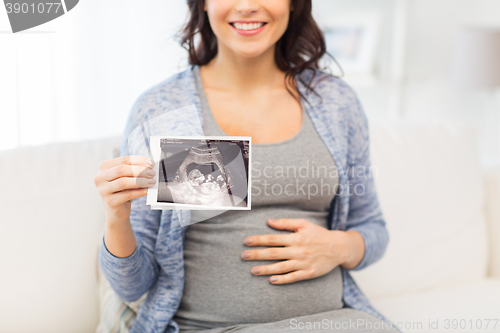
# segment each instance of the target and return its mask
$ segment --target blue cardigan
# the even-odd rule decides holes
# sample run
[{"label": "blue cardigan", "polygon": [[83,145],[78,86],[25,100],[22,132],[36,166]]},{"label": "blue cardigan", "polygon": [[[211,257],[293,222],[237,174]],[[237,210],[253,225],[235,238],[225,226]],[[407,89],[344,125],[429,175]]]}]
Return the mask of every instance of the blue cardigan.
[{"label": "blue cardigan", "polygon": [[[308,82],[313,71],[306,71],[298,77],[299,90],[306,98],[305,107],[319,135],[332,155],[339,172],[339,189],[331,205],[329,227],[333,230],[355,230],[362,235],[365,243],[365,253],[360,263],[352,270],[360,270],[379,260],[384,254],[388,241],[388,234],[378,200],[370,167],[368,124],[367,118],[354,90],[340,79],[319,71],[313,81],[314,91],[308,92],[303,82]],[[183,246],[184,233],[190,217],[190,210],[152,210],[146,204],[146,198],[142,197],[133,201],[130,219],[137,241],[136,251],[130,256],[125,258],[114,257],[106,248],[103,239],[99,254],[99,263],[104,275],[117,295],[126,302],[136,301],[148,291],[147,297],[141,305],[131,332],[155,333],[179,331],[177,324],[172,319],[177,310],[183,293],[184,279]],[[149,135],[187,136],[192,135],[203,136],[203,128],[200,99],[196,90],[192,67],[146,90],[136,101],[130,113],[120,147],[120,155],[138,155],[149,156]],[[346,269],[342,268],[343,276],[343,300],[346,306],[368,313],[386,322],[390,321],[373,308]]]}]

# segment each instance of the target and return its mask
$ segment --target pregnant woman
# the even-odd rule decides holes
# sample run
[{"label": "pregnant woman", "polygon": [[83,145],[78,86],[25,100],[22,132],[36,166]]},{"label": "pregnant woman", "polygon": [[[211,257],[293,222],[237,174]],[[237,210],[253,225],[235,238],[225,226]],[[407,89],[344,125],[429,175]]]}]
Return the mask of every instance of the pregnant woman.
[{"label": "pregnant woman", "polygon": [[[190,18],[183,32],[183,44],[189,52],[190,68],[155,86],[141,95],[132,109],[120,148],[121,157],[101,162],[95,182],[103,199],[106,213],[106,228],[99,256],[101,270],[122,306],[108,326],[102,323],[110,318],[110,308],[101,321],[101,331],[160,332],[325,332],[398,332],[391,322],[374,309],[350,276],[349,271],[365,268],[382,257],[389,239],[370,170],[368,127],[366,116],[353,90],[340,79],[318,70],[318,61],[325,53],[324,37],[311,16],[311,0],[189,0]],[[252,136],[252,210],[217,212],[152,210],[146,204],[147,188],[154,185],[153,163],[140,139],[159,132],[178,135]],[[122,315],[129,307],[137,310],[133,317]],[[195,105],[195,116],[187,110]]]}]

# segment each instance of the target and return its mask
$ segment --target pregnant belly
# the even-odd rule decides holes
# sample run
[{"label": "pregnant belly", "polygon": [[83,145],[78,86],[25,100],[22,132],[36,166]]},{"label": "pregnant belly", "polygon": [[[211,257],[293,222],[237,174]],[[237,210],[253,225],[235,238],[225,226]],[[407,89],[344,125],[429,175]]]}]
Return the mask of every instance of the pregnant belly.
[{"label": "pregnant belly", "polygon": [[190,225],[187,230],[184,245],[185,285],[183,297],[175,319],[189,321],[199,327],[208,328],[240,324],[269,322],[342,308],[342,277],[340,267],[321,277],[283,285],[274,285],[269,282],[269,276],[255,276],[250,272],[253,266],[272,264],[280,261],[244,261],[240,256],[243,251],[250,248],[257,249],[266,247],[249,247],[242,244],[245,238],[252,235],[271,234],[284,234],[293,232],[273,229],[267,225],[267,218],[304,218],[319,225],[326,227],[327,213],[303,211],[272,207],[258,207],[249,211],[230,211],[206,221]]}]

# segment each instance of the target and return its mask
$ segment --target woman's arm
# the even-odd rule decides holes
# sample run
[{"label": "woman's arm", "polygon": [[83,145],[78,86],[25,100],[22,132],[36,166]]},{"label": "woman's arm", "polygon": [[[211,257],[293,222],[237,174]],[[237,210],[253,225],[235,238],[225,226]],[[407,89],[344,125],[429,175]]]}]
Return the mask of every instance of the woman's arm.
[{"label": "woman's arm", "polygon": [[356,232],[362,237],[364,244],[364,253],[359,263],[355,265],[344,267],[353,270],[360,270],[378,261],[384,255],[389,239],[386,224],[379,202],[373,177],[376,169],[370,162],[370,146],[368,120],[359,100],[355,92],[347,85],[346,102],[349,106],[349,135],[348,158],[349,198],[349,208],[345,231]]},{"label": "woman's arm", "polygon": [[132,213],[130,219],[130,224],[133,231],[136,242],[136,247],[132,254],[126,257],[118,257],[111,253],[106,246],[105,236],[101,245],[99,256],[99,262],[101,270],[113,289],[121,299],[128,302],[132,302],[137,300],[145,293],[149,290],[156,279],[159,272],[159,267],[154,256],[154,246],[156,242],[157,227],[159,223],[161,211],[155,211],[150,213],[142,211],[143,207],[150,210],[146,205],[145,198],[138,198],[132,204]]},{"label": "woman's arm", "polygon": [[104,238],[104,242],[108,251],[112,254],[117,257],[124,258],[132,255],[136,248],[137,244],[133,229],[131,225],[130,218],[128,218],[124,221],[112,221],[106,218],[106,224]]},{"label": "woman's arm", "polygon": [[362,236],[359,232],[350,230],[352,231],[346,231],[344,232],[346,239],[346,244],[345,253],[346,253],[344,261],[341,265],[344,268],[349,269],[353,269],[359,264],[363,257],[365,252],[365,247],[364,240]]},{"label": "woman's arm", "polygon": [[[113,289],[122,300],[129,302],[138,300],[142,295],[148,291],[156,280],[159,272],[159,267],[154,255],[156,240],[161,218],[169,218],[169,212],[153,211],[146,204],[146,198],[144,194],[131,201],[128,213],[124,204],[125,213],[107,214],[105,234],[99,252],[99,262],[101,270]],[[144,117],[143,112],[150,109],[147,97],[144,93],[136,102],[130,114],[120,146],[120,154],[125,160],[127,156],[136,156],[147,161],[148,152],[147,145],[143,136],[131,135],[143,122]]]},{"label": "woman's arm", "polygon": [[111,253],[118,257],[128,257],[133,253],[136,247],[136,241],[130,221],[131,205],[132,201],[147,194],[147,188],[153,186],[156,182],[154,178],[155,172],[152,168],[154,163],[146,157],[140,156],[123,156],[118,158],[102,161],[99,166],[99,173],[94,177],[94,182],[103,200],[105,211],[106,228],[105,237],[105,242],[106,246]]}]

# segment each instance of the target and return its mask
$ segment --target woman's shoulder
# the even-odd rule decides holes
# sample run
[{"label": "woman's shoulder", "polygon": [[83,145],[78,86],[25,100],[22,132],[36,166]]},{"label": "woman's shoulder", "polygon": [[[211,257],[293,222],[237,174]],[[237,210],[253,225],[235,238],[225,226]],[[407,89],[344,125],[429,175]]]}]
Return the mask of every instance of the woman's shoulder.
[{"label": "woman's shoulder", "polygon": [[368,141],[369,132],[368,125],[368,119],[355,90],[341,78],[332,75],[324,71],[317,70],[313,75],[312,71],[301,79],[308,80],[313,90],[308,94],[316,105],[318,110],[326,115],[331,115],[332,117],[327,116],[323,119],[333,119],[329,124],[332,126],[337,126],[335,132],[344,134],[339,134],[346,140],[346,144],[350,155],[349,160],[356,160],[358,155],[362,153]]},{"label": "woman's shoulder", "polygon": [[195,93],[195,87],[193,75],[191,67],[190,67],[152,86],[144,91],[139,97],[137,101],[151,102],[159,104],[172,103],[182,104],[186,100],[192,99],[192,97]]},{"label": "woman's shoulder", "polygon": [[349,106],[355,106],[360,103],[357,94],[351,85],[350,85],[342,78],[331,74],[323,70],[317,69],[315,70],[306,70],[301,73],[299,77],[302,83],[302,84],[309,83],[309,86],[313,89],[305,89],[307,96],[313,96],[318,97],[321,103]]},{"label": "woman's shoulder", "polygon": [[157,83],[145,90],[136,98],[129,115],[129,122],[144,122],[148,118],[156,116],[169,111],[181,108],[185,106],[193,104],[196,96],[196,88],[191,67]]},{"label": "woman's shoulder", "polygon": [[307,70],[300,74],[300,79],[303,85],[308,82],[311,89],[303,88],[307,92],[306,97],[316,100],[318,104],[324,105],[326,110],[335,110],[338,112],[347,112],[347,116],[360,116],[358,109],[362,109],[358,96],[354,88],[343,79],[341,77],[335,76],[323,70],[317,69],[315,70]]},{"label": "woman's shoulder", "polygon": [[126,135],[131,132],[141,124],[146,124],[150,120],[167,112],[179,109],[186,106],[194,104],[196,94],[195,89],[194,78],[192,72],[192,68],[188,68],[160,82],[153,85],[141,93],[135,100],[129,112],[124,135]]}]

